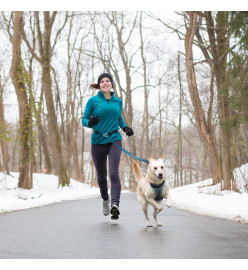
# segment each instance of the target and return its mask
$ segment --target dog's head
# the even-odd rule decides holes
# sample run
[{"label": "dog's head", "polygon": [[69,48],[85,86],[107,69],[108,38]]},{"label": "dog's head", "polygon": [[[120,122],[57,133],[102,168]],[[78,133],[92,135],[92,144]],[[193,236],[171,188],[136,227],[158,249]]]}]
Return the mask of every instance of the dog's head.
[{"label": "dog's head", "polygon": [[166,178],[166,174],[165,163],[164,159],[161,154],[157,160],[156,160],[152,158],[149,155],[148,159],[149,163],[148,167],[148,171],[150,175],[155,181],[158,180],[164,180]]}]

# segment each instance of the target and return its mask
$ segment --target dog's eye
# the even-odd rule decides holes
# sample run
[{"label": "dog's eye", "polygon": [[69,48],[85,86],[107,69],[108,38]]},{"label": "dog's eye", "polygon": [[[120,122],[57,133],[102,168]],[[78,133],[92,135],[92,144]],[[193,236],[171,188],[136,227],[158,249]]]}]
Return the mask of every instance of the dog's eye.
[{"label": "dog's eye", "polygon": [[163,169],[163,166],[161,166],[161,169]]},{"label": "dog's eye", "polygon": [[157,167],[154,167],[154,170],[157,170]]}]

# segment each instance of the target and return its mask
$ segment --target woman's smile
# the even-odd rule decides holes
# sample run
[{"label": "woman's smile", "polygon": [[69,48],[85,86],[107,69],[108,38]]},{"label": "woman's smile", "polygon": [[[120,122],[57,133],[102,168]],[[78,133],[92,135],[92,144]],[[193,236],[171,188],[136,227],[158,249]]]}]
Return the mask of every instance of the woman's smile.
[{"label": "woman's smile", "polygon": [[112,85],[111,81],[107,78],[103,78],[100,83],[100,88],[101,90],[110,91],[112,89]]}]

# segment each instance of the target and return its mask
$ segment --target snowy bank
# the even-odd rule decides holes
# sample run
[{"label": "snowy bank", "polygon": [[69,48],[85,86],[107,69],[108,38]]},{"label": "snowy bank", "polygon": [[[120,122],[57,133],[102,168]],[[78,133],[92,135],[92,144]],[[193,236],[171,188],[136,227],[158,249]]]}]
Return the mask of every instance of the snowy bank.
[{"label": "snowy bank", "polygon": [[0,213],[7,212],[41,206],[63,201],[80,199],[84,199],[91,198],[99,196],[99,188],[94,187],[90,187],[89,185],[81,183],[70,178],[70,187],[67,186],[58,188],[58,177],[54,175],[41,174],[35,173],[33,175],[33,188],[29,190],[18,188],[18,179],[19,173],[10,173],[10,176],[3,173],[0,173]]},{"label": "snowy bank", "polygon": [[235,177],[235,181],[237,186],[241,193],[234,192],[230,191],[221,191],[220,183],[214,186],[212,184],[212,179],[205,180],[194,184],[181,187],[171,190],[172,202],[172,206],[180,209],[203,215],[208,216],[222,218],[234,221],[248,224],[248,193],[244,193],[246,192],[245,185],[247,184],[248,174],[248,164],[242,165],[242,167],[235,169],[234,173]]}]

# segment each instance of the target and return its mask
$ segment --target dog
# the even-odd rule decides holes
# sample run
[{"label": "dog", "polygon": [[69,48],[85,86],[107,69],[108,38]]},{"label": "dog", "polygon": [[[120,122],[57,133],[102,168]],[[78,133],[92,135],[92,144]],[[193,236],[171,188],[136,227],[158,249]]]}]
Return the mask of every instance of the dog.
[{"label": "dog", "polygon": [[133,161],[133,172],[136,180],[138,184],[137,187],[137,196],[138,200],[142,207],[145,217],[147,223],[147,227],[153,227],[150,222],[147,211],[148,205],[149,204],[153,206],[154,210],[153,216],[157,226],[163,226],[163,224],[159,222],[157,218],[157,214],[163,210],[160,204],[164,197],[167,199],[166,204],[167,207],[171,207],[171,198],[169,194],[169,189],[165,182],[166,178],[166,174],[165,163],[164,159],[161,154],[157,160],[154,159],[149,156],[148,159],[149,163],[146,175],[147,176],[143,177],[140,167],[136,161]]}]

